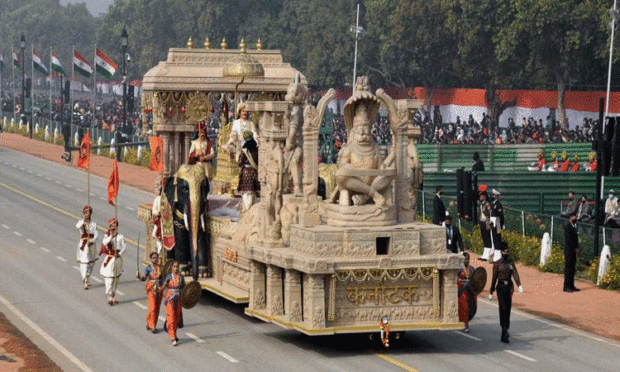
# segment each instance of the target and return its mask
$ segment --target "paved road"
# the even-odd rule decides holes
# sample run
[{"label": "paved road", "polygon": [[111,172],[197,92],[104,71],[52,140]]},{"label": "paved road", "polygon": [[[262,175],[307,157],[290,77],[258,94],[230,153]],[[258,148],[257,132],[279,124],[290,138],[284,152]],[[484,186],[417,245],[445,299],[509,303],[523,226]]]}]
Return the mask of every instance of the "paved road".
[{"label": "paved road", "polygon": [[[243,306],[235,305],[206,292],[196,308],[184,312],[185,328],[179,331],[180,345],[171,347],[165,332],[154,335],[145,330],[146,301],[143,283],[134,281],[136,247],[130,244],[124,260],[124,273],[119,284],[119,306],[110,307],[106,304],[103,284],[95,280],[90,291],[82,290],[75,258],[77,235],[74,225],[86,200],[86,178],[83,172],[0,147],[0,262],[0,310],[65,370],[120,371],[150,370],[205,371],[415,371],[524,371],[616,371],[620,362],[620,344],[568,328],[546,320],[513,311],[512,341],[509,345],[501,344],[496,303],[482,300],[470,334],[450,331],[429,331],[411,332],[387,350],[362,335],[327,337],[308,337],[243,315]],[[137,204],[151,200],[153,196],[138,190],[121,186],[118,211],[120,232],[135,240],[144,227],[136,217]],[[91,203],[94,209],[94,220],[102,227],[115,211],[107,202],[107,180],[91,177]],[[99,267],[97,263],[94,272],[97,279]]]}]

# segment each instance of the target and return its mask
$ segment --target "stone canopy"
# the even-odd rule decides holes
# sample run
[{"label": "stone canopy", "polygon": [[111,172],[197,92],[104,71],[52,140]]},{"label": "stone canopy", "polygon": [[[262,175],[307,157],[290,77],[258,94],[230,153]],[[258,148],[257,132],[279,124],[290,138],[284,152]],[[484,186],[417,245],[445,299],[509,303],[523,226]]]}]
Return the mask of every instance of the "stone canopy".
[{"label": "stone canopy", "polygon": [[[239,78],[223,76],[224,66],[235,59],[240,53],[240,49],[205,49],[171,48],[168,53],[167,60],[160,62],[143,76],[143,91],[192,91],[215,92],[234,92],[236,85],[242,80]],[[280,50],[246,50],[246,54],[256,59],[264,68],[264,77],[246,77],[243,82],[237,89],[241,92],[248,92],[285,93],[288,86],[298,71],[288,63],[284,63]],[[301,75],[301,84],[307,84],[305,76]]]}]

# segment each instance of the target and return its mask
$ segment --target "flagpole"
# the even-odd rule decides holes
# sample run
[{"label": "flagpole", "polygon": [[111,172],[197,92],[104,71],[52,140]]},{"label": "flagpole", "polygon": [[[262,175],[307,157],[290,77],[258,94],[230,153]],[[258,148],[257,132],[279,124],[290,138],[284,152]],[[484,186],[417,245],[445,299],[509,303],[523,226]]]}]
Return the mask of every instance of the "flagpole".
[{"label": "flagpole", "polygon": [[[91,126],[92,128],[92,123],[96,116],[96,96],[97,98],[96,89],[96,83],[97,85],[96,76],[96,67],[95,69],[93,79],[93,88],[94,92],[93,93],[93,116],[91,120]],[[96,66],[96,56],[97,46],[95,43],[95,49],[94,62],[93,66]]]},{"label": "flagpole", "polygon": [[50,44],[50,68],[49,72],[50,74],[49,99],[50,103],[49,110],[49,130],[51,130],[52,124],[52,88],[53,80],[52,59],[52,47]]},{"label": "flagpole", "polygon": [[32,139],[34,131],[34,119],[33,112],[34,106],[33,101],[35,84],[34,77],[34,59],[32,58],[34,54],[34,46],[35,45],[31,44],[31,70],[30,97],[30,113],[29,128],[30,138]]},{"label": "flagpole", "polygon": [[[88,159],[89,159],[88,163],[87,172],[87,199],[88,201],[87,205],[90,205],[90,145],[89,143],[88,150],[89,148]],[[87,133],[89,141],[90,143],[90,131],[87,132]]]},{"label": "flagpole", "polygon": [[15,62],[13,58],[14,58],[15,53],[12,48],[11,62],[12,68],[12,84],[13,90],[12,88],[13,104],[13,119],[15,122],[15,113],[16,109],[15,104],[15,97],[16,91],[15,93],[16,88],[15,77]]},{"label": "flagpole", "polygon": [[70,124],[72,129],[73,123],[73,91],[72,86],[73,82],[75,79],[75,67],[74,63],[75,53],[75,49],[73,46],[73,49],[71,59],[73,67],[72,69],[72,73],[71,80],[69,85],[70,89],[70,95],[71,105],[69,110],[70,114]]}]

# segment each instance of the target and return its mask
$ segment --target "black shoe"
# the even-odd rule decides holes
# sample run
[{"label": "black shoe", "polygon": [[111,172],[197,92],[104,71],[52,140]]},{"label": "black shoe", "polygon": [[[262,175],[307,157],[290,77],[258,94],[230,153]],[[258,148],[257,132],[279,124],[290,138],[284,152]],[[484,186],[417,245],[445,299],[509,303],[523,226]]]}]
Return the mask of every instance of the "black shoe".
[{"label": "black shoe", "polygon": [[502,329],[501,342],[508,343],[509,343],[508,337],[508,333],[506,329],[504,328]]},{"label": "black shoe", "polygon": [[580,289],[575,287],[574,288],[573,286],[572,291],[576,292],[580,291]]},{"label": "black shoe", "polygon": [[565,288],[562,290],[565,292],[571,293],[575,291],[573,289]]}]

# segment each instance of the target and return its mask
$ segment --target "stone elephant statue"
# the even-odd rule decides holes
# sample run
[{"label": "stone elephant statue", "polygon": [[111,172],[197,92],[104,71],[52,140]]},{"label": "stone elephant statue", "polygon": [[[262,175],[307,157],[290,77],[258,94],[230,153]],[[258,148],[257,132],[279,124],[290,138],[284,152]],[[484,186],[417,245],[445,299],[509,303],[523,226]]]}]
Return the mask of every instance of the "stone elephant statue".
[{"label": "stone elephant statue", "polygon": [[181,272],[187,275],[190,270],[194,279],[209,277],[208,264],[209,260],[210,242],[208,214],[208,201],[207,197],[210,190],[209,182],[204,167],[197,165],[182,165],[174,176],[168,178],[164,184],[164,192],[171,206],[174,225],[175,244],[173,249],[167,252],[167,258],[177,260],[180,264]]}]

